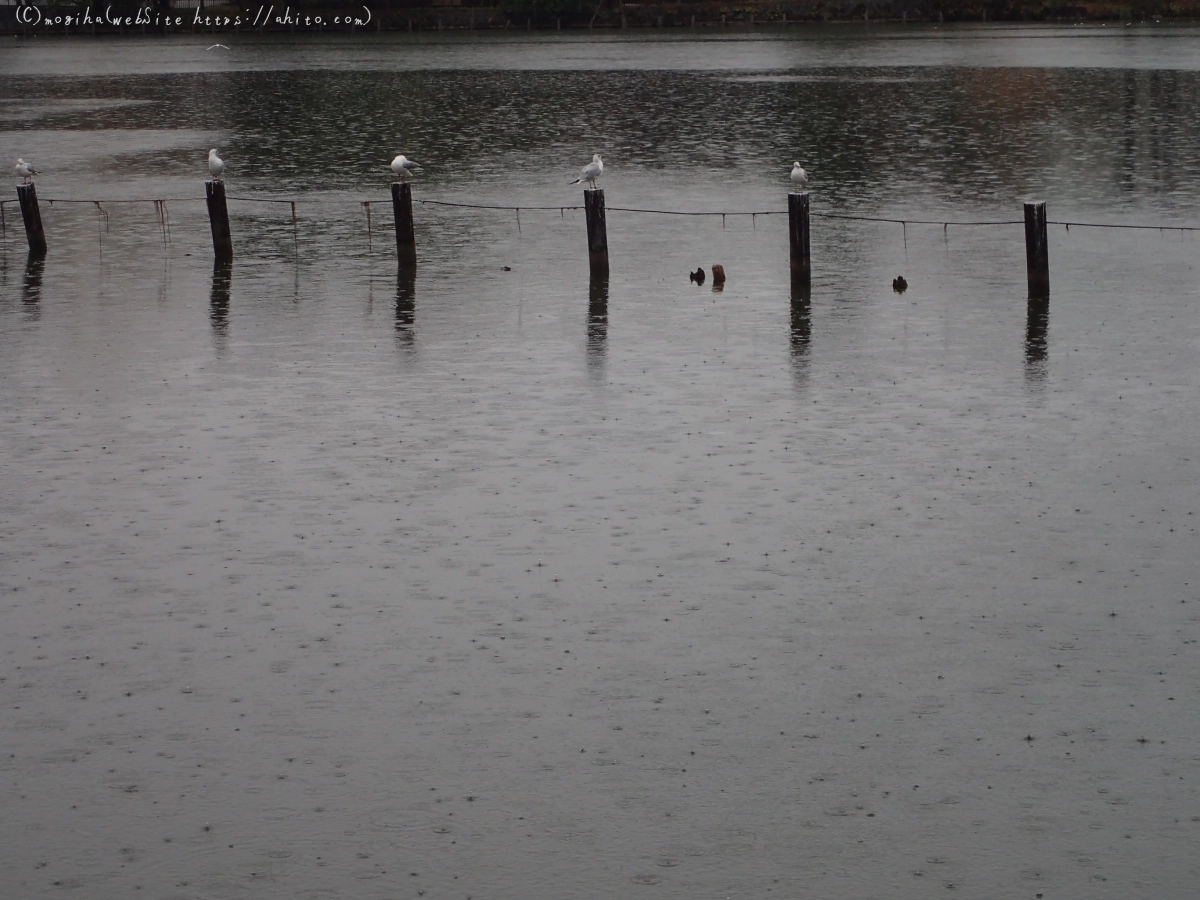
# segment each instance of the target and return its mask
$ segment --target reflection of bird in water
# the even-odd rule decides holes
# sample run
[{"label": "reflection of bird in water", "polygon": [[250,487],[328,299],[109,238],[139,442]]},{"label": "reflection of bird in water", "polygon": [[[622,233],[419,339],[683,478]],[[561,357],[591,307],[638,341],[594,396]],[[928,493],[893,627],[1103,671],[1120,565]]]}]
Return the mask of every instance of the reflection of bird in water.
[{"label": "reflection of bird in water", "polygon": [[702,267],[698,267],[695,273],[689,272],[689,280],[701,286],[705,281],[706,275]]},{"label": "reflection of bird in water", "polygon": [[806,172],[801,166],[800,162],[796,161],[790,174],[791,181],[796,185],[798,189],[802,191],[807,189],[808,181],[808,177]]},{"label": "reflection of bird in water", "polygon": [[902,276],[898,276],[893,280],[892,285],[893,289],[896,293],[901,294],[907,290],[908,286],[906,279]]},{"label": "reflection of bird in water", "polygon": [[409,159],[401,153],[395,157],[390,164],[391,169],[398,179],[404,180],[416,169],[424,169],[421,165],[415,161]]},{"label": "reflection of bird in water", "polygon": [[585,166],[581,171],[580,177],[570,184],[577,184],[583,182],[587,182],[592,190],[596,189],[595,181],[603,172],[604,167],[601,155],[597,152],[593,157],[592,162]]},{"label": "reflection of bird in water", "polygon": [[214,148],[209,150],[208,161],[208,167],[213,178],[219,180],[225,169],[225,163],[217,154],[217,150]]},{"label": "reflection of bird in water", "polygon": [[41,173],[33,165],[25,162],[22,158],[18,158],[14,170],[17,175],[23,179],[23,184],[29,184],[32,178]]}]

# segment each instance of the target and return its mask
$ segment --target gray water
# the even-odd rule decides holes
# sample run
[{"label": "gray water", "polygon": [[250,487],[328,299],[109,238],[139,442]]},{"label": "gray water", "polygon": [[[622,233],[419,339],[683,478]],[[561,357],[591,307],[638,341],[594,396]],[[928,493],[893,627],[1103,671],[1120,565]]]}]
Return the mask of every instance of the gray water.
[{"label": "gray water", "polygon": [[[1190,898],[1200,877],[1196,468],[1200,413],[1196,235],[1052,227],[1050,304],[1027,304],[1022,226],[946,227],[814,218],[811,302],[789,282],[785,217],[662,217],[609,210],[610,281],[590,282],[575,172],[599,150],[608,206],[697,211],[781,211],[793,159],[810,171],[813,212],[957,222],[1019,220],[1022,198],[1045,197],[1054,220],[1200,225],[1200,30],[1184,28],[803,29],[698,39],[689,34],[224,38],[205,37],[12,41],[0,53],[0,158],[35,162],[50,255],[30,262],[13,203],[0,250],[0,883],[5,897],[296,898],[925,897],[952,887],[967,897]],[[418,269],[397,273],[385,163],[398,151],[422,161],[416,199],[552,209],[510,212],[417,204]],[[296,231],[289,206],[231,201],[236,262],[214,270],[201,184],[210,146],[221,147],[230,195],[297,200]],[[689,283],[687,271],[719,262],[729,274],[723,292]],[[171,198],[169,243],[151,204],[49,202]]]}]

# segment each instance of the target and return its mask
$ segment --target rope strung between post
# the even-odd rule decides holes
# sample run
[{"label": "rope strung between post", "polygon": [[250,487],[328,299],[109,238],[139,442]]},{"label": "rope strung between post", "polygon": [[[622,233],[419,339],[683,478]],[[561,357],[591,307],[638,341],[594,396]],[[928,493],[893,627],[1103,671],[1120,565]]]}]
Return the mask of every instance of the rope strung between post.
[{"label": "rope strung between post", "polygon": [[[289,199],[267,198],[261,198],[239,197],[228,194],[227,199],[245,202],[276,203],[294,203]],[[343,201],[346,202],[357,202],[361,203],[370,201]]]},{"label": "rope strung between post", "polygon": [[584,208],[580,206],[521,206],[485,205],[424,199],[416,197],[416,202],[424,204],[453,207],[507,211],[531,210],[536,211],[563,211],[567,210],[576,211]]},{"label": "rope strung between post", "polygon": [[997,220],[960,222],[962,221],[900,219],[896,218],[876,217],[826,213],[811,213],[811,218],[820,218],[887,223],[906,225],[910,224],[917,225],[969,227],[978,226],[997,226],[1022,225],[1024,220]]},{"label": "rope strung between post", "polygon": [[1168,231],[1200,231],[1200,226],[1154,225],[1142,225],[1107,223],[1092,223],[1068,221],[1056,221],[1048,220],[1046,225],[1062,225],[1068,228],[1072,226],[1091,228],[1101,228]]},{"label": "rope strung between post", "polygon": [[[953,221],[930,219],[910,219],[837,213],[812,212],[811,218],[907,225],[970,227],[1014,226],[1024,224],[1023,220],[995,220]],[[607,210],[611,212],[692,217],[721,217],[724,225],[726,217],[750,217],[755,228],[757,216],[787,215],[787,210],[727,211],[690,211],[609,206]],[[558,211],[562,216],[567,211],[579,211],[585,207],[573,205],[535,206],[515,206],[491,204],[479,204],[415,198],[421,204],[447,207],[515,212],[518,219],[521,211]],[[1191,232],[1200,232],[1200,226],[1164,224],[1136,224],[1049,220],[1046,224],[1070,227]],[[149,198],[93,200],[81,199],[42,198],[47,204],[84,204],[151,203],[156,205],[171,202],[203,202],[205,197],[161,198]],[[236,196],[230,195],[227,199],[240,202],[290,204],[294,212],[296,201],[290,199]],[[347,199],[321,200],[325,204],[348,203],[367,204],[373,201]],[[20,202],[9,199],[0,200],[0,215],[4,206]]]},{"label": "rope strung between post", "polygon": [[[100,202],[109,204],[120,203],[154,203],[177,202],[207,202],[205,197],[190,197],[186,198],[171,198],[161,199],[149,198],[127,199],[103,199],[98,201],[93,199],[76,199],[40,198],[50,204],[58,203],[67,204],[94,204]],[[5,204],[19,202],[12,200],[5,200],[0,202]]]}]

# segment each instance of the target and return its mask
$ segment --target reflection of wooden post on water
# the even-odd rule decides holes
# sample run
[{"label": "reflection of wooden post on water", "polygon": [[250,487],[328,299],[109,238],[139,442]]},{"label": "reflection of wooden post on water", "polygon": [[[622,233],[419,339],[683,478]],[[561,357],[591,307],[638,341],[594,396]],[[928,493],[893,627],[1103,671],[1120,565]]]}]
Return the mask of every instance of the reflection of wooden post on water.
[{"label": "reflection of wooden post on water", "polygon": [[35,305],[41,300],[41,295],[45,262],[45,254],[37,254],[31,251],[27,258],[24,276],[23,295],[23,302]]},{"label": "reflection of wooden post on water", "polygon": [[589,282],[589,300],[587,324],[587,362],[589,373],[602,378],[605,359],[608,320],[609,276],[606,269],[602,271],[593,270]]},{"label": "reflection of wooden post on water", "polygon": [[1029,297],[1033,299],[1044,299],[1049,297],[1049,283],[1047,213],[1046,201],[1030,201],[1024,203],[1024,217]]},{"label": "reflection of wooden post on water", "polygon": [[1049,304],[1047,298],[1030,297],[1027,304],[1027,324],[1025,350],[1027,368],[1033,370],[1045,363],[1047,359],[1047,340]]},{"label": "reflection of wooden post on water", "polygon": [[788,194],[788,203],[790,247],[790,257],[793,276],[807,282],[811,280],[810,240],[809,197],[807,192]]},{"label": "reflection of wooden post on water", "polygon": [[415,316],[415,287],[416,267],[411,265],[399,265],[397,270],[396,313],[395,329],[398,336],[402,337],[407,343],[411,343],[414,336]]},{"label": "reflection of wooden post on water", "polygon": [[797,387],[803,387],[807,380],[809,365],[811,334],[811,284],[807,278],[803,278],[793,269],[791,281],[790,354],[793,376]]},{"label": "reflection of wooden post on water", "polygon": [[214,259],[210,299],[210,321],[215,334],[220,337],[224,337],[227,332],[229,320],[231,284],[232,280],[232,262],[228,260]]},{"label": "reflection of wooden post on water", "polygon": [[584,200],[590,267],[592,273],[598,275],[607,275],[609,270],[608,248],[607,243],[604,194],[602,189],[584,189]]},{"label": "reflection of wooden post on water", "polygon": [[233,252],[224,184],[219,180],[205,182],[207,207],[209,215],[215,258],[219,260],[232,260]]},{"label": "reflection of wooden post on water", "polygon": [[407,182],[394,182],[391,187],[396,234],[396,240],[398,259],[401,264],[415,264],[416,258],[415,233],[413,217],[411,185]]},{"label": "reflection of wooden post on water", "polygon": [[30,253],[36,256],[44,256],[48,250],[40,215],[35,186],[31,184],[18,186],[17,191],[27,237]]}]

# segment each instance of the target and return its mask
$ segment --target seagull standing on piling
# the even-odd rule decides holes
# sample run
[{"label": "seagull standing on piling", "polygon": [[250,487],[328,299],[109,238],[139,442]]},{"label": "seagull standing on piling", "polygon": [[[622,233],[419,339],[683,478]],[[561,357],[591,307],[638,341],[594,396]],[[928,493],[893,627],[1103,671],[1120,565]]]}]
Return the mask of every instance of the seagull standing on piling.
[{"label": "seagull standing on piling", "polygon": [[395,157],[390,164],[390,168],[399,180],[406,180],[409,175],[416,169],[424,169],[421,165],[415,161],[411,160],[400,154]]},{"label": "seagull standing on piling", "polygon": [[590,190],[596,190],[595,180],[603,173],[604,167],[601,154],[595,152],[591,163],[582,168],[580,176],[570,184],[578,184],[586,181],[590,186]]},{"label": "seagull standing on piling", "polygon": [[217,150],[214,148],[209,150],[208,159],[208,166],[213,179],[220,180],[225,168],[225,164],[217,154]]},{"label": "seagull standing on piling", "polygon": [[807,190],[808,178],[806,171],[802,167],[800,162],[796,161],[790,174],[790,178],[794,185],[801,191]]},{"label": "seagull standing on piling", "polygon": [[34,176],[41,174],[33,165],[25,162],[22,158],[18,158],[14,169],[16,174],[23,179],[23,184],[29,184]]}]

